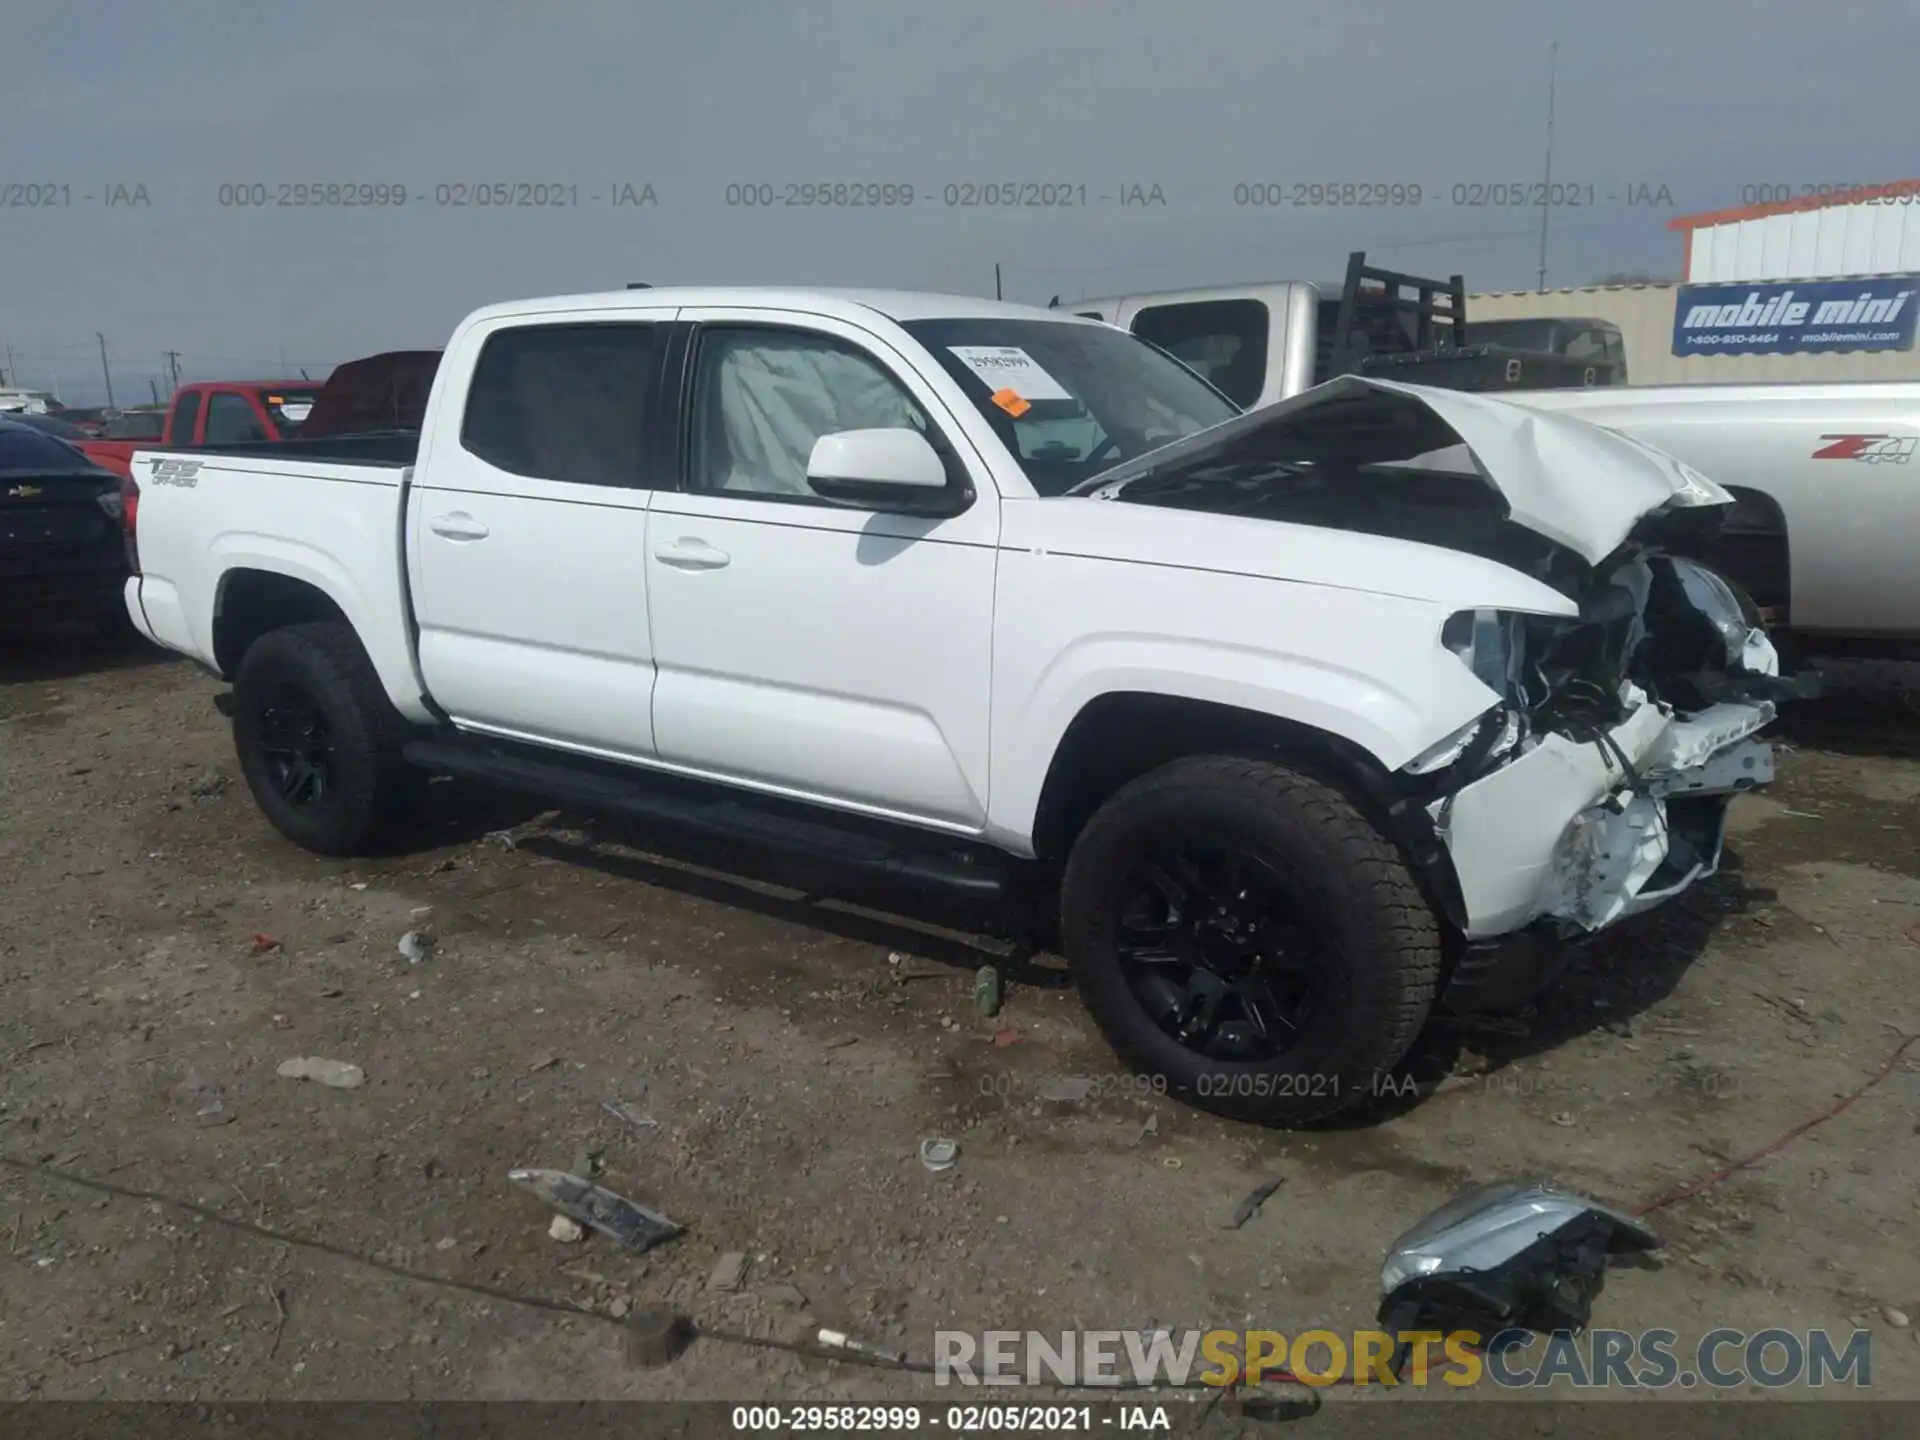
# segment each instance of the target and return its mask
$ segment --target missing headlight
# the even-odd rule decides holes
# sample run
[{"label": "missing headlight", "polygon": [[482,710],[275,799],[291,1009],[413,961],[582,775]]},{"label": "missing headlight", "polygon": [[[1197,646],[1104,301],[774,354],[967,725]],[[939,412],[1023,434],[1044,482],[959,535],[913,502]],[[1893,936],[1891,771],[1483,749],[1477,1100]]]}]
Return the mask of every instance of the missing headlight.
[{"label": "missing headlight", "polygon": [[1523,654],[1520,638],[1525,616],[1488,609],[1459,612],[1449,617],[1442,630],[1442,643],[1465,663],[1482,683],[1504,699],[1513,698]]},{"label": "missing headlight", "polygon": [[1656,561],[1648,611],[1649,639],[1636,661],[1636,677],[1642,685],[1686,713],[1723,701],[1753,698],[1785,699],[1802,692],[1795,683],[1780,679],[1780,658],[1761,624],[1758,609],[1739,587],[1709,568],[1681,557],[1665,556]]},{"label": "missing headlight", "polygon": [[1457,763],[1471,752],[1478,752],[1487,762],[1500,759],[1513,750],[1524,734],[1524,722],[1517,712],[1500,706],[1484,713],[1433,745],[1402,767],[1409,775],[1424,776],[1440,772]]},{"label": "missing headlight", "polygon": [[1490,610],[1463,611],[1450,616],[1442,630],[1441,642],[1524,719],[1524,732],[1559,732],[1583,739],[1620,723],[1629,711],[1626,661],[1640,637],[1641,589],[1634,584],[1615,580],[1579,618],[1545,616]]}]

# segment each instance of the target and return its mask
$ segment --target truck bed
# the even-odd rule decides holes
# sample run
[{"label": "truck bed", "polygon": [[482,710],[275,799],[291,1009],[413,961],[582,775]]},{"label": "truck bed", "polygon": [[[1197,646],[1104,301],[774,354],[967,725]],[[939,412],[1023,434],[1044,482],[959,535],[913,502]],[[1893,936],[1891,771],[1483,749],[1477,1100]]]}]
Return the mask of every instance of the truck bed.
[{"label": "truck bed", "polygon": [[269,619],[275,602],[274,576],[305,582],[331,596],[364,642],[391,699],[411,720],[428,718],[410,650],[411,618],[400,555],[402,520],[417,435],[252,443],[200,448],[143,448],[133,457],[132,472],[141,492],[136,530],[140,573],[129,582],[128,604],[159,644],[185,653],[217,673],[228,674],[239,657],[216,640],[216,622],[231,637],[233,620],[254,611]]}]

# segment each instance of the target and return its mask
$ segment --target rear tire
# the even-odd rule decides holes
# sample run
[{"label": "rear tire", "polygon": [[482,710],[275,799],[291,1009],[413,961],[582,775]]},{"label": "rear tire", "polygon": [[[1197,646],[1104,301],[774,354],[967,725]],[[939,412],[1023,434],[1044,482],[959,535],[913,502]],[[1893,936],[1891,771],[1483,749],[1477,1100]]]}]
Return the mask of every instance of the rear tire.
[{"label": "rear tire", "polygon": [[[1277,764],[1228,755],[1177,760],[1126,785],[1106,802],[1082,831],[1069,858],[1062,891],[1062,938],[1086,1008],[1121,1057],[1197,1107],[1236,1118],[1294,1127],[1327,1116],[1376,1094],[1412,1044],[1433,1005],[1441,964],[1438,924],[1397,850],[1341,791]],[[1192,1033],[1210,1015],[1204,1035]]]},{"label": "rear tire", "polygon": [[267,633],[248,648],[235,673],[233,715],[234,738],[242,771],[260,809],[281,834],[312,853],[341,857],[362,854],[402,811],[408,772],[399,755],[407,727],[391,702],[351,626],[329,622],[298,625]]}]

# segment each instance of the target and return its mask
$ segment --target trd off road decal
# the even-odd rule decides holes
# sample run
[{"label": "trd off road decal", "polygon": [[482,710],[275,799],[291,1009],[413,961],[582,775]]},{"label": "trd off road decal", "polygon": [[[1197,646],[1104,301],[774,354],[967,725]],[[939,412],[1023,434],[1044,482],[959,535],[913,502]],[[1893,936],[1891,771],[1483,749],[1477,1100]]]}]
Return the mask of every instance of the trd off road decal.
[{"label": "trd off road decal", "polygon": [[1882,434],[1839,434],[1822,436],[1823,446],[1813,452],[1811,458],[1818,460],[1844,460],[1872,463],[1908,464],[1920,440],[1914,437],[1899,437]]},{"label": "trd off road decal", "polygon": [[204,461],[163,458],[156,458],[150,461],[150,482],[159,485],[171,485],[183,488],[194,488],[197,484],[197,474]]}]

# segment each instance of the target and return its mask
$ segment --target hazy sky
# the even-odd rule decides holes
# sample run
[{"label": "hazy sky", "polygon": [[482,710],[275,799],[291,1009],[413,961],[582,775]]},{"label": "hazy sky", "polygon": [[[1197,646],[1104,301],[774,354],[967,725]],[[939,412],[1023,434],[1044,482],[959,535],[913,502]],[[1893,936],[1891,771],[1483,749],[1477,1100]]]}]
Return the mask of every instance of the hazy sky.
[{"label": "hazy sky", "polygon": [[[1920,173],[1920,98],[1912,83],[1920,20],[1914,0],[1446,0],[950,0],[936,7],[874,0],[448,2],[22,1],[0,24],[0,344],[12,346],[20,381],[86,404],[103,398],[95,331],[106,333],[119,402],[143,399],[169,348],[192,379],[310,369],[386,348],[439,345],[462,313],[497,299],[653,282],[876,284],[991,294],[998,261],[1008,298],[1033,301],[1235,280],[1335,277],[1353,247],[1406,271],[1466,274],[1470,289],[1530,288],[1538,265],[1538,209],[1454,203],[1455,187],[1538,182],[1543,167],[1548,41],[1561,41],[1554,175],[1587,202],[1551,214],[1549,286],[1632,268],[1678,273],[1682,245],[1669,216],[1741,203],[1743,187],[1885,180]],[[911,185],[910,207],[748,208],[727,203],[728,187],[810,182]],[[1419,184],[1421,206],[1263,208],[1235,203],[1236,185]],[[404,185],[405,205],[365,208],[222,205],[297,184]],[[949,207],[947,187],[1033,181],[1088,194],[1085,208]],[[457,207],[460,185],[539,182],[579,203],[547,208]],[[117,186],[148,204],[107,205]]]}]

